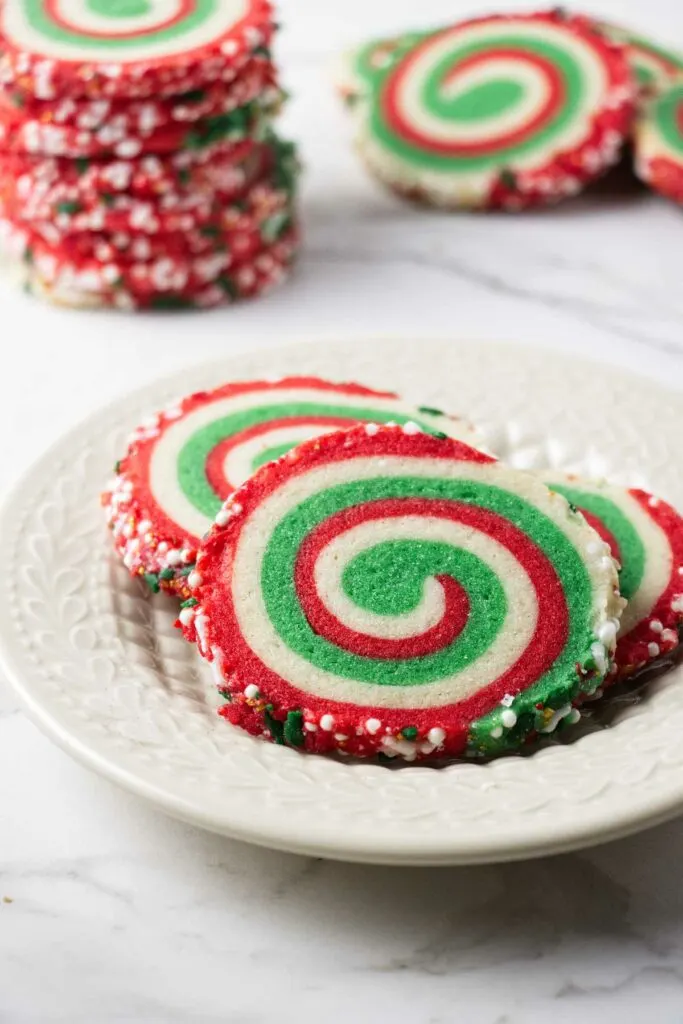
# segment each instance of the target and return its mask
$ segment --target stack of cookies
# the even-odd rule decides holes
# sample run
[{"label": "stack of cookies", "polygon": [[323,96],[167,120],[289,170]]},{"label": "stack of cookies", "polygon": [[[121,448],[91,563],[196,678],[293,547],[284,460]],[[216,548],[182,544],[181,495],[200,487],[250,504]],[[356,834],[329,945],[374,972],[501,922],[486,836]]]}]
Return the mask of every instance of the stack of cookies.
[{"label": "stack of cookies", "polygon": [[64,305],[125,308],[206,307],[258,294],[284,277],[297,245],[295,196],[298,167],[293,146],[278,137],[270,125],[283,100],[270,50],[275,27],[269,0],[221,0],[221,4],[163,0],[154,4],[135,0],[7,0],[0,8],[0,209],[4,246],[30,289]]}]

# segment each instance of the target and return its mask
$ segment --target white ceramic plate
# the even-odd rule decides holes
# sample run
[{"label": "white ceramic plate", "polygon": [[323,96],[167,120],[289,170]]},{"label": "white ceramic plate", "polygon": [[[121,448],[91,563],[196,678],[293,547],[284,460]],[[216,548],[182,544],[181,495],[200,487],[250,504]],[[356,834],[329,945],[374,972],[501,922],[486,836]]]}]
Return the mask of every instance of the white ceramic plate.
[{"label": "white ceramic plate", "polygon": [[683,668],[662,677],[640,705],[626,709],[612,728],[524,757],[509,757],[490,764],[393,770],[378,766],[338,763],[258,741],[234,729],[216,717],[214,691],[194,652],[173,628],[175,602],[161,595],[154,599],[116,563],[97,498],[130,429],[145,415],[180,394],[228,380],[303,372],[394,388],[415,401],[464,413],[482,425],[492,448],[519,466],[557,466],[648,488],[683,507],[683,460],[680,450],[683,398],[643,381],[594,364],[516,347],[446,342],[370,340],[366,342],[290,346],[194,368],[141,390],[103,411],[58,442],[22,480],[0,517],[5,556],[0,591],[0,642],[3,665],[32,718],[67,751],[82,762],[180,819],[236,838],[293,851],[358,861],[425,864],[486,862],[557,852],[614,838],[664,820],[683,809]]}]

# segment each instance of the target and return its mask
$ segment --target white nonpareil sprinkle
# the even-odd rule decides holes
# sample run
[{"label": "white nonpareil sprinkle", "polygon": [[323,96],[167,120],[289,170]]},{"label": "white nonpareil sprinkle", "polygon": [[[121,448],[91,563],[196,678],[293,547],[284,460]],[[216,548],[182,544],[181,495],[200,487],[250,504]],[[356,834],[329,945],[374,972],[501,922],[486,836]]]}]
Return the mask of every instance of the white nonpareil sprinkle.
[{"label": "white nonpareil sprinkle", "polygon": [[503,733],[503,726],[498,726],[492,729],[490,734],[493,739],[497,739],[502,737]]},{"label": "white nonpareil sprinkle", "polygon": [[554,731],[562,719],[571,715],[572,709],[571,705],[568,704],[553,712],[552,716],[546,721],[544,725],[538,728],[539,733],[550,733]]},{"label": "white nonpareil sprinkle", "polygon": [[189,574],[187,582],[189,587],[193,589],[201,585],[202,581],[201,575],[195,570]]},{"label": "white nonpareil sprinkle", "polygon": [[601,624],[597,631],[597,635],[600,642],[607,647],[611,647],[616,640],[618,628],[618,623],[614,620],[608,620]]},{"label": "white nonpareil sprinkle", "polygon": [[169,566],[174,566],[179,565],[182,561],[182,552],[176,549],[174,549],[169,551],[166,557],[166,560]]},{"label": "white nonpareil sprinkle", "polygon": [[650,642],[648,645],[648,651],[649,655],[653,658],[657,657],[660,653],[660,645],[654,642]]},{"label": "white nonpareil sprinkle", "polygon": [[506,694],[502,699],[500,703],[506,707],[510,707],[514,701],[514,695]]},{"label": "white nonpareil sprinkle", "polygon": [[600,641],[592,643],[590,651],[591,655],[596,664],[598,671],[602,674],[606,673],[609,667],[605,647]]},{"label": "white nonpareil sprinkle", "polygon": [[366,729],[369,734],[374,735],[381,729],[381,721],[375,718],[371,718],[366,721],[365,726]]},{"label": "white nonpareil sprinkle", "polygon": [[326,714],[321,717],[320,722],[320,728],[324,731],[328,732],[332,732],[335,725],[335,721],[333,716],[329,714]]},{"label": "white nonpareil sprinkle", "polygon": [[365,427],[365,432],[370,436],[374,436],[378,433],[379,429],[379,425],[375,423],[367,423]]},{"label": "white nonpareil sprinkle", "polygon": [[654,619],[650,622],[650,628],[653,632],[658,633],[662,633],[663,629],[663,625],[660,620]]},{"label": "white nonpareil sprinkle", "polygon": [[183,626],[189,626],[193,621],[195,617],[196,612],[194,607],[189,607],[181,609],[179,616],[179,620]]},{"label": "white nonpareil sprinkle", "polygon": [[404,424],[403,429],[404,433],[408,435],[414,435],[422,433],[420,426],[416,423],[412,421],[409,421]]},{"label": "white nonpareil sprinkle", "polygon": [[245,687],[244,694],[248,699],[257,699],[260,695],[259,687],[254,684],[250,684]]},{"label": "white nonpareil sprinkle", "polygon": [[517,721],[517,716],[515,712],[508,707],[506,710],[502,712],[500,720],[503,726],[508,729],[514,727]]},{"label": "white nonpareil sprinkle", "polygon": [[427,738],[430,743],[437,747],[443,743],[446,737],[446,733],[445,730],[439,727],[434,727],[429,730]]}]

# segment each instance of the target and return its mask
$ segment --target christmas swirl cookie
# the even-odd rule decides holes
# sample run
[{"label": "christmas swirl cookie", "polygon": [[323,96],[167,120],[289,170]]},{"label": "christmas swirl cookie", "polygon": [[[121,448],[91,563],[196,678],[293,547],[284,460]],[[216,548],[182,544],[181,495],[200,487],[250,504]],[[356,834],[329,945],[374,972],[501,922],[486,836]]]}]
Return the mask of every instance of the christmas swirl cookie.
[{"label": "christmas swirl cookie", "polygon": [[258,51],[269,46],[273,31],[272,8],[267,0],[85,0],[4,0],[0,8],[0,83],[42,101],[71,96],[134,98],[178,94],[219,81],[233,81],[238,71]]},{"label": "christmas swirl cookie", "polygon": [[25,263],[13,269],[27,291],[56,305],[79,309],[110,308],[126,311],[141,310],[176,310],[207,309],[266,294],[285,280],[298,251],[299,241],[298,229],[295,224],[288,232],[272,244],[264,245],[257,254],[237,263],[231,263],[229,270],[220,272],[215,278],[204,280],[208,269],[215,271],[216,265],[208,262],[204,265],[202,278],[191,285],[170,261],[157,261],[151,274],[141,282],[131,281],[127,286],[119,280],[109,284],[99,273],[86,283],[79,272],[69,272],[63,265],[58,274],[42,275],[38,265]]},{"label": "christmas swirl cookie", "polygon": [[223,716],[254,734],[309,751],[369,756],[380,753],[412,760],[432,757],[497,755],[517,749],[532,735],[580,717],[572,704],[598,687],[610,668],[622,604],[610,549],[560,495],[551,493],[536,477],[509,468],[462,443],[421,433],[413,423],[401,427],[365,425],[307,442],[254,475],[224,506],[200,551],[183,622],[211,663],[227,703]]},{"label": "christmas swirl cookie", "polygon": [[583,513],[586,519],[609,545],[615,559],[620,566],[620,590],[628,604],[621,618],[614,669],[609,680],[625,677],[670,653],[678,646],[680,629],[683,624],[683,520],[671,506],[641,490],[623,488],[605,483],[596,483],[556,473],[549,473],[544,475],[548,486],[562,494]]},{"label": "christmas swirl cookie", "polygon": [[596,27],[608,37],[625,48],[628,59],[631,65],[640,89],[641,95],[646,97],[654,95],[671,84],[672,80],[683,75],[683,56],[664,49],[620,26],[605,21],[595,21]]},{"label": "christmas swirl cookie", "polygon": [[579,190],[617,161],[623,141],[630,130],[636,88],[624,51],[599,34],[587,20],[554,11],[546,14],[497,16],[463,22],[413,42],[394,53],[385,72],[374,77],[367,97],[353,107],[359,122],[358,145],[366,164],[377,177],[400,193],[448,207],[513,208],[558,200]]},{"label": "christmas swirl cookie", "polygon": [[208,197],[215,193],[228,200],[238,198],[250,184],[267,173],[276,161],[277,151],[271,140],[260,143],[250,139],[235,143],[223,143],[197,151],[185,151],[160,157],[151,155],[128,160],[74,160],[56,157],[43,158],[24,154],[4,154],[0,166],[0,201],[8,208],[21,209],[26,220],[53,220],[62,214],[94,206],[104,201],[110,204],[121,194],[130,200],[148,200],[164,195],[171,196],[171,203],[181,203],[188,197],[198,195]]},{"label": "christmas swirl cookie", "polygon": [[205,148],[221,142],[235,142],[264,135],[271,116],[278,112],[284,95],[277,89],[271,89],[245,104],[218,115],[188,124],[181,122],[155,127],[150,122],[148,130],[129,133],[121,122],[110,121],[97,131],[90,131],[49,122],[45,123],[27,120],[9,123],[0,116],[0,145],[4,151],[42,156],[59,156],[81,160],[106,157],[130,159],[146,154],[161,155]]},{"label": "christmas swirl cookie", "polygon": [[316,378],[293,377],[274,382],[233,383],[188,397],[143,424],[133,436],[126,456],[117,465],[117,476],[104,498],[116,545],[131,573],[144,576],[153,587],[183,592],[189,566],[193,565],[200,540],[221,513],[222,502],[265,462],[276,458],[301,441],[362,421],[418,423],[421,428],[475,441],[475,434],[468,425],[436,410],[411,408],[392,393],[374,391],[356,384],[334,384]]},{"label": "christmas swirl cookie", "polygon": [[683,79],[672,85],[646,105],[637,122],[635,133],[635,169],[639,178],[654,190],[678,203],[683,205]]}]

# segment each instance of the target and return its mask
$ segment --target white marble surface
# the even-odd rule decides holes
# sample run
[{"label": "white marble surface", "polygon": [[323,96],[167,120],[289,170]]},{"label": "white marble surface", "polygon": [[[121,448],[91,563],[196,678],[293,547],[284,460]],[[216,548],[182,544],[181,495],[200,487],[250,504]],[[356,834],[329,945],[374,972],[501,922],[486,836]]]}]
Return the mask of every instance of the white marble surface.
[{"label": "white marble surface", "polygon": [[[225,1024],[398,1021],[402,1024],[539,1024],[584,1021],[673,1024],[683,1019],[683,821],[585,854],[526,864],[472,869],[406,870],[344,866],[259,850],[196,832],[163,817],[76,766],[38,734],[0,683],[0,1020],[2,1024],[195,1021]],[[650,196],[592,198],[528,218],[448,216],[416,211],[385,196],[366,179],[348,149],[348,128],[330,90],[325,65],[336,49],[360,36],[414,24],[408,2],[349,0],[335,11],[317,0],[283,0],[280,56],[294,100],[285,118],[289,132],[301,142],[308,167],[304,195],[308,248],[293,283],[260,304],[201,316],[132,319],[54,311],[0,285],[0,345],[5,362],[0,381],[0,484],[8,484],[50,438],[126,387],[197,358],[286,339],[388,333],[415,336],[453,334],[563,348],[634,369],[680,387],[683,381],[682,213]],[[624,19],[683,48],[683,8],[678,0],[594,2],[594,11]],[[418,6],[424,24],[478,8],[455,0],[425,0]]]}]

